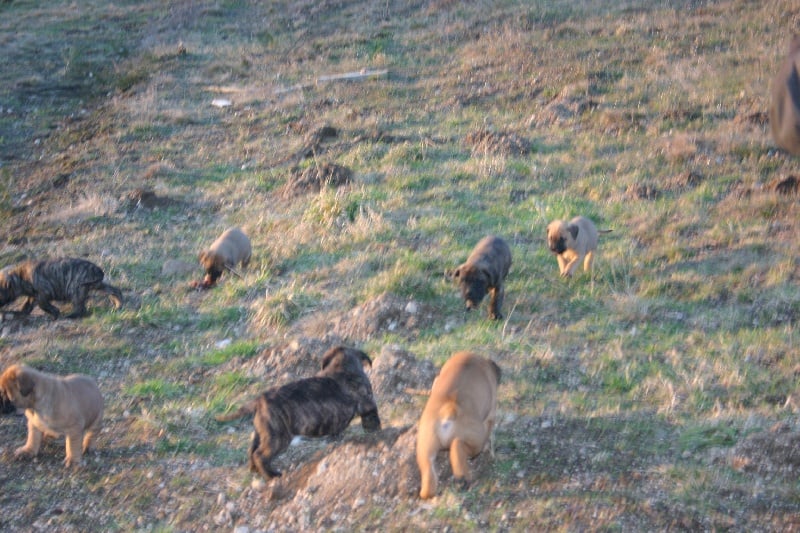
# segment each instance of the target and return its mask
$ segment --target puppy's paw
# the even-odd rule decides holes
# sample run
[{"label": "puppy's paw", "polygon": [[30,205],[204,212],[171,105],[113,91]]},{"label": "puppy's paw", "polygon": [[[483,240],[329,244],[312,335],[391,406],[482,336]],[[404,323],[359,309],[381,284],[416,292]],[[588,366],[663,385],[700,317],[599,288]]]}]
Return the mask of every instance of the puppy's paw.
[{"label": "puppy's paw", "polygon": [[465,477],[461,478],[455,478],[455,485],[459,491],[460,490],[465,491],[469,489],[471,485],[471,480],[470,480]]},{"label": "puppy's paw", "polygon": [[25,446],[21,447],[17,448],[14,453],[14,458],[19,458],[23,456],[32,457],[36,454],[32,450]]}]

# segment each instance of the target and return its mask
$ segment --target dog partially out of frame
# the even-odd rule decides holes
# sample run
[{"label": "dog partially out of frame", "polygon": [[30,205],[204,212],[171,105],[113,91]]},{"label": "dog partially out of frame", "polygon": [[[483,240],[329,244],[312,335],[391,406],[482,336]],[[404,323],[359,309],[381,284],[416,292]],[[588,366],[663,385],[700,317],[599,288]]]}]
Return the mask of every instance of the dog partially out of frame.
[{"label": "dog partially out of frame", "polygon": [[510,248],[502,238],[491,235],[480,240],[472,251],[465,262],[452,272],[447,271],[446,275],[456,280],[468,311],[477,308],[487,293],[491,296],[488,315],[490,319],[498,320],[503,317],[501,310],[504,297],[504,283],[510,269],[512,260]]},{"label": "dog partially out of frame", "polygon": [[774,140],[779,147],[796,156],[800,156],[800,72],[800,35],[795,35],[790,41],[785,59],[772,81],[769,114],[771,130]]},{"label": "dog partially out of frame", "polygon": [[380,430],[381,424],[371,385],[363,367],[371,364],[371,359],[361,350],[341,346],[332,348],[323,355],[321,370],[315,376],[302,379],[268,390],[230,414],[216,416],[217,421],[230,421],[254,413],[253,425],[255,429],[248,454],[250,470],[259,473],[267,480],[282,474],[271,465],[272,460],[289,446],[294,436],[320,437],[325,436],[337,436],[345,430],[356,415],[361,417],[362,428],[367,431]]},{"label": "dog partially out of frame", "polygon": [[103,397],[94,379],[86,375],[76,374],[63,377],[45,373],[20,364],[16,364],[7,368],[0,377],[0,389],[18,409],[24,409],[28,427],[27,442],[15,451],[15,456],[27,455],[36,456],[39,452],[43,436],[57,437],[66,436],[66,452],[65,467],[80,466],[83,454],[89,449],[94,436],[100,430],[104,406]]},{"label": "dog partially out of frame", "polygon": [[416,446],[416,457],[421,476],[420,498],[425,499],[433,497],[437,492],[438,478],[435,467],[435,457],[440,450],[448,450],[454,478],[464,484],[468,484],[472,479],[467,459],[474,457],[488,447],[493,455],[492,436],[496,413],[497,393],[501,372],[496,363],[469,351],[456,352],[445,364],[433,384],[429,398],[419,421]]},{"label": "dog partially out of frame", "polygon": [[87,315],[86,303],[90,291],[106,292],[117,310],[122,306],[122,295],[119,289],[104,282],[104,273],[102,269],[90,261],[77,258],[61,258],[41,261],[28,261],[0,270],[0,306],[10,303],[22,296],[27,297],[20,313],[29,314],[36,304],[55,319],[59,318],[61,311],[50,302],[71,302],[72,310],[65,318],[78,318]]},{"label": "dog partially out of frame", "polygon": [[208,249],[200,252],[198,256],[199,261],[206,273],[203,284],[206,288],[213,286],[226,270],[233,272],[238,263],[244,268],[249,264],[252,252],[250,239],[240,228],[230,228],[223,232],[211,245]]}]

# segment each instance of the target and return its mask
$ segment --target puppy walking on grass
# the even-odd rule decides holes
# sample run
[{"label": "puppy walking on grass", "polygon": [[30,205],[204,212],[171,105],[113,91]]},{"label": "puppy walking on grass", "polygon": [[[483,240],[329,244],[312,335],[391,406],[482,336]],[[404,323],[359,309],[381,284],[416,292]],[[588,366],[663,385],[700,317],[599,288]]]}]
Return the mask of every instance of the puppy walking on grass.
[{"label": "puppy walking on grass", "polygon": [[[591,220],[582,216],[576,216],[568,222],[557,220],[551,222],[547,228],[547,235],[548,247],[556,256],[561,277],[571,277],[582,262],[585,273],[591,271],[595,252],[598,244],[598,230]],[[612,230],[605,230],[600,233],[607,233]]]},{"label": "puppy walking on grass", "polygon": [[122,306],[122,295],[119,289],[104,282],[104,272],[100,267],[86,260],[74,258],[63,258],[43,261],[28,261],[0,270],[0,306],[10,303],[22,296],[27,297],[20,313],[28,315],[36,305],[56,319],[61,315],[59,310],[50,301],[71,302],[72,310],[65,318],[78,318],[87,315],[86,303],[90,291],[106,292],[117,310]]},{"label": "puppy walking on grass", "polygon": [[504,282],[510,269],[512,259],[510,248],[502,238],[495,236],[486,236],[478,243],[468,257],[465,263],[459,266],[455,271],[446,273],[457,281],[467,310],[477,309],[487,292],[490,296],[489,311],[489,319],[499,320],[503,318],[501,309],[504,298]]},{"label": "puppy walking on grass", "polygon": [[445,364],[432,385],[431,393],[418,424],[416,455],[421,477],[420,497],[426,499],[434,496],[437,490],[438,478],[435,467],[436,456],[440,450],[448,450],[454,478],[466,484],[472,480],[467,459],[476,456],[488,446],[493,455],[491,444],[496,412],[497,390],[501,373],[499,367],[492,361],[467,351],[455,353]]},{"label": "puppy walking on grass", "polygon": [[64,377],[48,374],[25,366],[15,364],[8,368],[0,377],[0,391],[9,398],[17,408],[24,409],[28,424],[27,443],[15,451],[15,456],[27,455],[35,457],[39,452],[43,436],[57,437],[64,435],[66,439],[66,452],[65,467],[80,466],[83,454],[89,450],[94,435],[100,430],[104,406],[103,398],[93,378],[78,373]]},{"label": "puppy walking on grass", "polygon": [[253,424],[255,428],[248,454],[251,471],[260,473],[267,480],[282,474],[271,465],[272,460],[289,446],[294,436],[300,435],[312,437],[337,436],[345,430],[356,415],[361,417],[362,427],[368,431],[380,430],[381,425],[371,385],[363,369],[364,365],[371,365],[371,361],[367,354],[359,350],[345,347],[335,347],[326,352],[322,360],[322,370],[313,377],[303,379],[270,389],[229,415],[217,415],[217,421],[228,421],[250,414],[254,414]]}]

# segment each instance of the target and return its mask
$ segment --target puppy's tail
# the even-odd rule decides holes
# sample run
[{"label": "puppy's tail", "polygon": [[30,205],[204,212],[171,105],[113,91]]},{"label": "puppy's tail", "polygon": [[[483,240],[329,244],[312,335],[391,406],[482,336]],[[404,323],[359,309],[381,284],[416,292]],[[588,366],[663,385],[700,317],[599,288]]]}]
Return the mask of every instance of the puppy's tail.
[{"label": "puppy's tail", "polygon": [[237,410],[231,413],[225,414],[220,414],[215,416],[215,420],[222,422],[234,420],[245,416],[254,414],[256,410],[256,399],[243,405]]},{"label": "puppy's tail", "polygon": [[436,433],[440,442],[449,444],[453,439],[455,435],[455,420],[458,415],[458,407],[455,401],[451,399],[443,404],[439,409],[438,413],[438,420],[436,428]]}]

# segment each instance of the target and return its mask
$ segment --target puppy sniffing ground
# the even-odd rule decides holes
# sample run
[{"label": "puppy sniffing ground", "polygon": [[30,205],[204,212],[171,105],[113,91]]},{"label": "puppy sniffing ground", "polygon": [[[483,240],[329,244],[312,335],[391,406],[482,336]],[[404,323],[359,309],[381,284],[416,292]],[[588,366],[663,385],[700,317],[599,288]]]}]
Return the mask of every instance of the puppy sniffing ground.
[{"label": "puppy sniffing ground", "polygon": [[504,283],[510,269],[512,260],[510,248],[502,238],[490,235],[479,241],[464,263],[449,275],[457,281],[467,310],[477,309],[487,292],[490,296],[488,317],[495,320],[503,318],[501,310],[504,297]]},{"label": "puppy sniffing ground", "polygon": [[281,472],[272,467],[271,461],[289,446],[293,437],[297,435],[315,437],[340,435],[356,415],[361,417],[362,427],[368,431],[380,430],[381,424],[371,385],[363,369],[364,365],[371,365],[371,361],[367,354],[359,350],[341,346],[330,349],[322,358],[322,369],[315,376],[299,380],[268,390],[233,413],[215,417],[219,421],[228,421],[250,414],[254,414],[254,432],[248,454],[251,471],[258,472],[266,479],[281,476]]},{"label": "puppy sniffing ground", "polygon": [[247,267],[251,258],[252,249],[250,240],[240,228],[230,228],[222,233],[207,250],[200,252],[198,256],[199,261],[206,273],[205,277],[199,287],[204,288],[209,288],[213,286],[226,270],[233,272],[238,263],[243,268]]},{"label": "puppy sniffing ground", "polygon": [[420,497],[426,499],[435,496],[439,480],[435,467],[435,457],[440,450],[449,450],[453,475],[459,482],[468,483],[472,480],[467,459],[474,457],[490,445],[495,419],[498,387],[501,373],[497,364],[472,352],[463,351],[455,354],[444,364],[432,387],[430,395],[418,424],[416,455],[421,477]]}]

